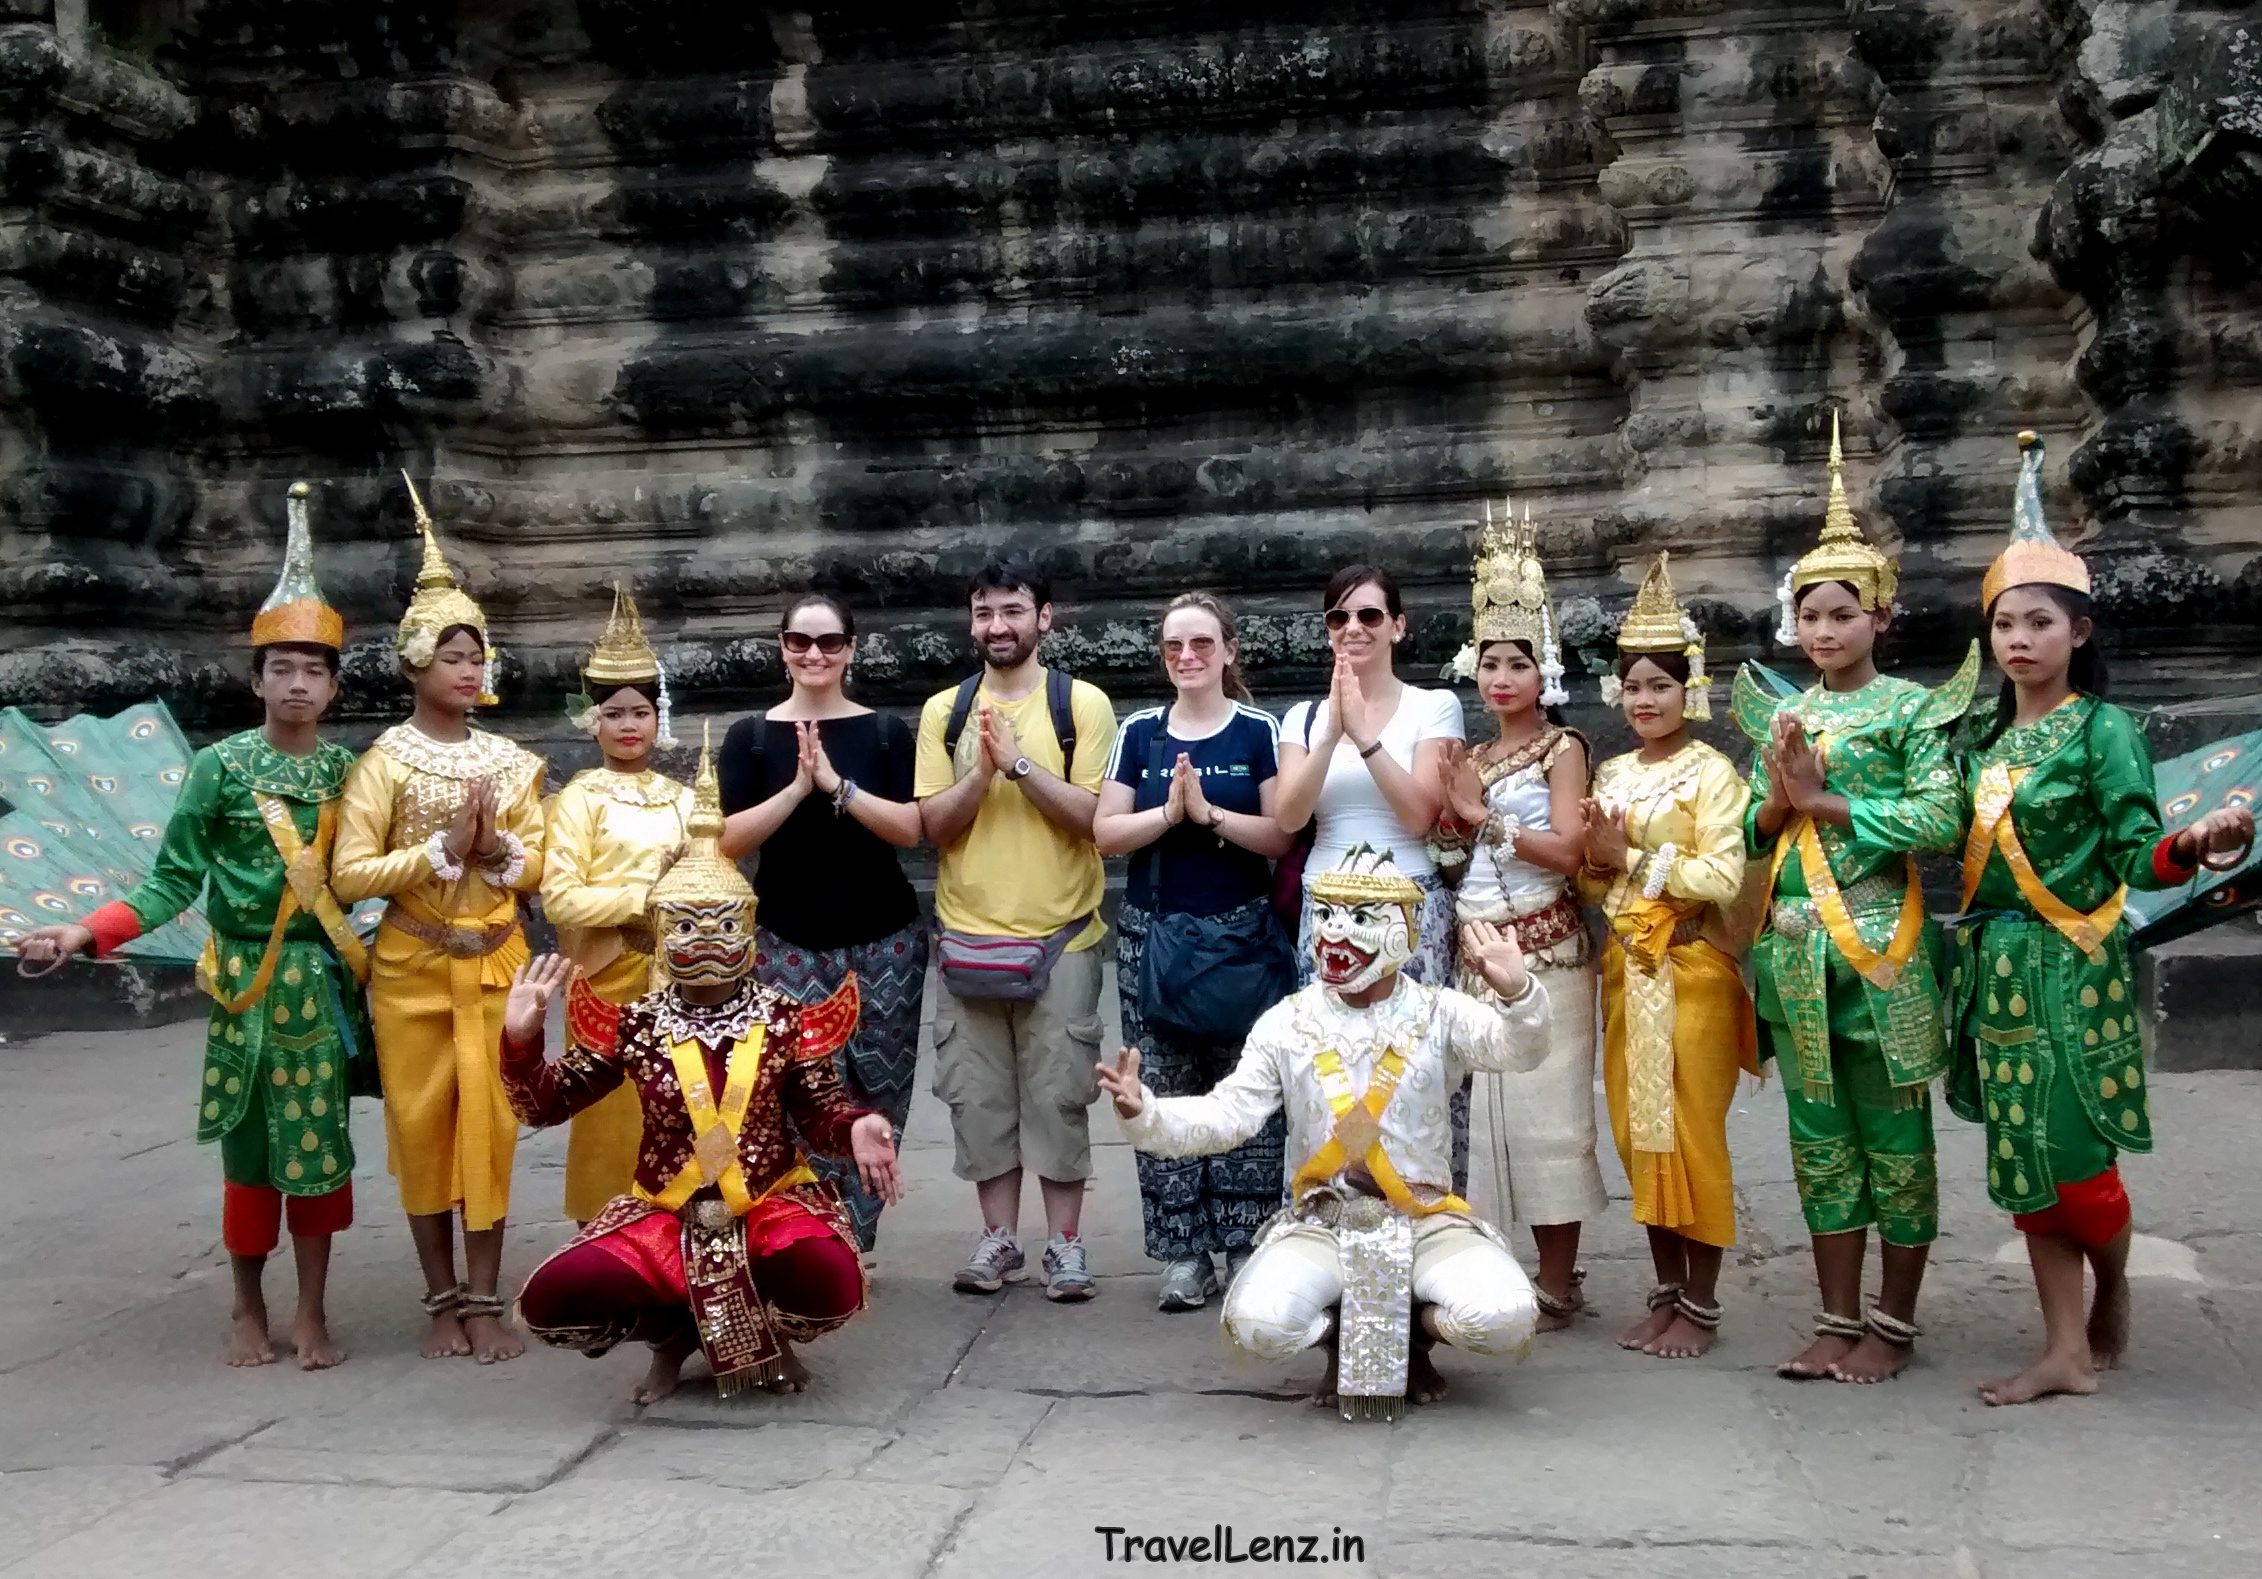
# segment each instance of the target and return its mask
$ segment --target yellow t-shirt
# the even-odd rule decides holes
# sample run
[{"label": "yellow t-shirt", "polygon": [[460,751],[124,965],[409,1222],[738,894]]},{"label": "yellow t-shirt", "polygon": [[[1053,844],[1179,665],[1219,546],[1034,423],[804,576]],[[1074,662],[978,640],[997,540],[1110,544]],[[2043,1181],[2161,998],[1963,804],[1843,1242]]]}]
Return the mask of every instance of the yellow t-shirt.
[{"label": "yellow t-shirt", "polygon": [[[1105,883],[1102,861],[1091,841],[1059,829],[1012,781],[994,775],[972,825],[939,853],[935,912],[942,927],[981,935],[1042,938],[1089,914],[1092,924],[1069,945],[1071,952],[1093,948],[1106,934],[1098,915]],[[1071,685],[1071,710],[1076,728],[1075,761],[1065,772],[1043,683],[1019,701],[1000,701],[981,688],[974,709],[986,703],[1010,722],[1022,754],[1033,764],[1096,794],[1117,733],[1113,707],[1101,689],[1079,680]],[[956,692],[956,686],[932,696],[923,709],[918,732],[914,794],[921,799],[943,792],[970,770],[980,749],[978,711],[970,711],[954,756],[945,754],[943,740]]]}]

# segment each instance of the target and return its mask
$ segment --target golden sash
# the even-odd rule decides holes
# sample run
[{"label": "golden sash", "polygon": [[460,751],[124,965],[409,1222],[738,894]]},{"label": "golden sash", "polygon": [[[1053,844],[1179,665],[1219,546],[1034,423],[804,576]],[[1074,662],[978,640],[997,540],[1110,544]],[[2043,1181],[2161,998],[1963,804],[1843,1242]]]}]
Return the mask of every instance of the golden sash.
[{"label": "golden sash", "polygon": [[253,796],[274,847],[285,866],[286,883],[256,974],[243,992],[231,998],[219,987],[217,937],[210,936],[197,964],[197,983],[231,1015],[241,1015],[261,999],[271,982],[288,925],[302,908],[315,917],[357,983],[366,985],[370,974],[370,957],[328,885],[328,865],[336,832],[338,801],[330,799],[318,808],[316,835],[310,845],[300,837],[287,800],[255,790]]},{"label": "golden sash", "polygon": [[1362,1099],[1354,1094],[1340,1056],[1332,1049],[1321,1051],[1314,1060],[1335,1125],[1329,1139],[1298,1169],[1290,1192],[1294,1197],[1331,1180],[1348,1167],[1355,1158],[1363,1164],[1392,1207],[1409,1216],[1420,1217],[1446,1211],[1470,1211],[1465,1199],[1449,1193],[1426,1203],[1412,1193],[1383,1148],[1380,1120],[1405,1072],[1405,1058],[1394,1048],[1385,1051]]},{"label": "golden sash", "polygon": [[[739,1144],[764,1050],[767,1028],[756,1026],[734,1044],[727,1060],[724,1091],[719,1106],[715,1100],[702,1049],[696,1040],[671,1040],[670,1057],[695,1137],[693,1155],[661,1193],[655,1195],[636,1185],[632,1193],[666,1210],[679,1211],[697,1190],[709,1184],[717,1187],[733,1218],[746,1215],[756,1201],[747,1186]],[[803,1163],[785,1173],[764,1192],[765,1197],[795,1184],[814,1182],[816,1175]]]},{"label": "golden sash", "polygon": [[1894,932],[1883,953],[1873,949],[1861,938],[1822,846],[1818,826],[1810,814],[1800,813],[1779,837],[1769,875],[1768,891],[1771,896],[1791,848],[1798,848],[1809,895],[1832,942],[1851,967],[1875,988],[1891,989],[1920,944],[1926,915],[1917,864],[1913,854],[1904,853],[1904,896]]},{"label": "golden sash", "polygon": [[1984,767],[1974,794],[1974,814],[1964,854],[1961,910],[1970,911],[1992,851],[2000,851],[2022,895],[2040,917],[2080,950],[2093,966],[2105,962],[2104,943],[2120,921],[2129,891],[2125,882],[2094,911],[2084,914],[2057,897],[2042,880],[2020,842],[2012,812],[2013,796],[2030,769],[1998,763]]}]

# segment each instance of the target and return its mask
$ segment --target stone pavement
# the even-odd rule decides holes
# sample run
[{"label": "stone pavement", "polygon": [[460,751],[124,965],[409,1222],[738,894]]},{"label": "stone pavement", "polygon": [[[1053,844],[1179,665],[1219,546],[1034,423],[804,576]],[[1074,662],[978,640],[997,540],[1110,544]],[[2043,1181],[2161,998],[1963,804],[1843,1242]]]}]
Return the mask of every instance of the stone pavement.
[{"label": "stone pavement", "polygon": [[[0,1047],[0,1267],[0,1569],[12,1577],[101,1573],[556,1576],[756,1571],[794,1575],[1049,1576],[1111,1567],[1101,1525],[1143,1536],[1311,1535],[1338,1571],[1387,1575],[2055,1576],[2248,1574],[2262,1568],[2262,1169],[2262,1073],[2161,1075],[2154,1090],[2164,1155],[2127,1164],[2141,1231],[2134,1356],[2097,1398],[1990,1412],[1971,1395],[1973,1380],[2015,1368],[2036,1342],[2037,1319],[2016,1237],[1980,1191],[1978,1132],[1943,1116],[1946,1233],[1926,1302],[1923,1357],[1899,1383],[1869,1390],[1772,1378],[1813,1305],[1775,1091],[1742,1096],[1733,1125],[1747,1231],[1725,1285],[1730,1324],[1709,1361],[1671,1364],[1622,1354],[1608,1337],[1636,1312],[1649,1275],[1622,1201],[1589,1236],[1590,1291],[1602,1316],[1540,1343],[1522,1366],[1443,1354],[1453,1397],[1392,1427],[1352,1426],[1286,1400],[1318,1368],[1235,1364],[1210,1315],[1160,1316],[1140,1239],[1131,1157],[1106,1116],[1087,1222],[1103,1293],[1085,1308],[1052,1308],[1031,1284],[982,1300],[947,1289],[973,1224],[969,1192],[951,1179],[944,1117],[922,1092],[906,1154],[913,1196],[886,1220],[871,1312],[808,1354],[817,1383],[806,1397],[720,1400],[698,1387],[640,1414],[624,1402],[643,1356],[624,1351],[597,1362],[542,1349],[504,1367],[417,1360],[414,1261],[383,1170],[379,1115],[361,1105],[360,1225],[340,1243],[332,1309],[351,1362],[330,1373],[230,1372],[217,1362],[228,1304],[216,1157],[189,1139],[198,1029],[61,1037]],[[561,1136],[522,1145],[511,1275],[560,1240]],[[278,1311],[291,1295],[285,1255],[270,1274]]]}]

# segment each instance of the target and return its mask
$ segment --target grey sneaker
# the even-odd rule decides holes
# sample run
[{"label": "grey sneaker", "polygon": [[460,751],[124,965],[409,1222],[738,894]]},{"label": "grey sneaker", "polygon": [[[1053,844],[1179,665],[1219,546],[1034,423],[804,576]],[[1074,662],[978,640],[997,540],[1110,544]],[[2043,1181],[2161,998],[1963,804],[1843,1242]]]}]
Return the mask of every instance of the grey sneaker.
[{"label": "grey sneaker", "polygon": [[1157,1307],[1164,1312],[1183,1312],[1201,1309],[1210,1296],[1218,1292],[1219,1286],[1209,1255],[1200,1255],[1172,1260],[1166,1265]]},{"label": "grey sneaker", "polygon": [[1022,1280],[1025,1276],[1025,1258],[1013,1235],[1002,1228],[985,1228],[968,1260],[955,1275],[953,1285],[957,1291],[986,1294],[998,1292],[1006,1282]]},{"label": "grey sneaker", "polygon": [[1045,1293],[1050,1300],[1065,1302],[1089,1300],[1097,1290],[1089,1270],[1086,1246],[1080,1237],[1055,1235],[1049,1241],[1042,1259],[1045,1276]]},{"label": "grey sneaker", "polygon": [[1253,1251],[1249,1249],[1238,1249],[1226,1251],[1224,1282],[1228,1287],[1235,1281],[1252,1257]]}]

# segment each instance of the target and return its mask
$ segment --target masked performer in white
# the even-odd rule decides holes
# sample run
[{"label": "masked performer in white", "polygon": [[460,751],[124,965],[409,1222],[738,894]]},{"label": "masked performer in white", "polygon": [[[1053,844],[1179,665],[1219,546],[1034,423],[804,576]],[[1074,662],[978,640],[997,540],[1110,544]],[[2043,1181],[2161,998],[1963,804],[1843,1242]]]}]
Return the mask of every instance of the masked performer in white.
[{"label": "masked performer in white", "polygon": [[1402,976],[1425,895],[1383,855],[1361,845],[1310,885],[1316,979],[1257,1020],[1236,1069],[1204,1096],[1156,1098],[1138,1077],[1139,1054],[1127,1048],[1098,1072],[1135,1147],[1161,1157],[1209,1155],[1237,1146],[1285,1107],[1289,1157],[1305,1159],[1287,1182],[1291,1203],[1267,1224],[1223,1304],[1225,1331],[1244,1350],[1275,1361],[1325,1341],[1333,1359],[1315,1400],[1353,1418],[1396,1418],[1405,1401],[1428,1402],[1444,1392],[1427,1352],[1439,1339],[1472,1353],[1521,1356],[1529,1347],[1538,1311],[1532,1286],[1499,1233],[1451,1192],[1449,1097],[1472,1071],[1527,1071],[1543,1060],[1549,1044],[1547,995],[1526,969],[1512,931],[1477,922],[1463,931],[1463,960],[1475,963],[1500,1006]]}]

